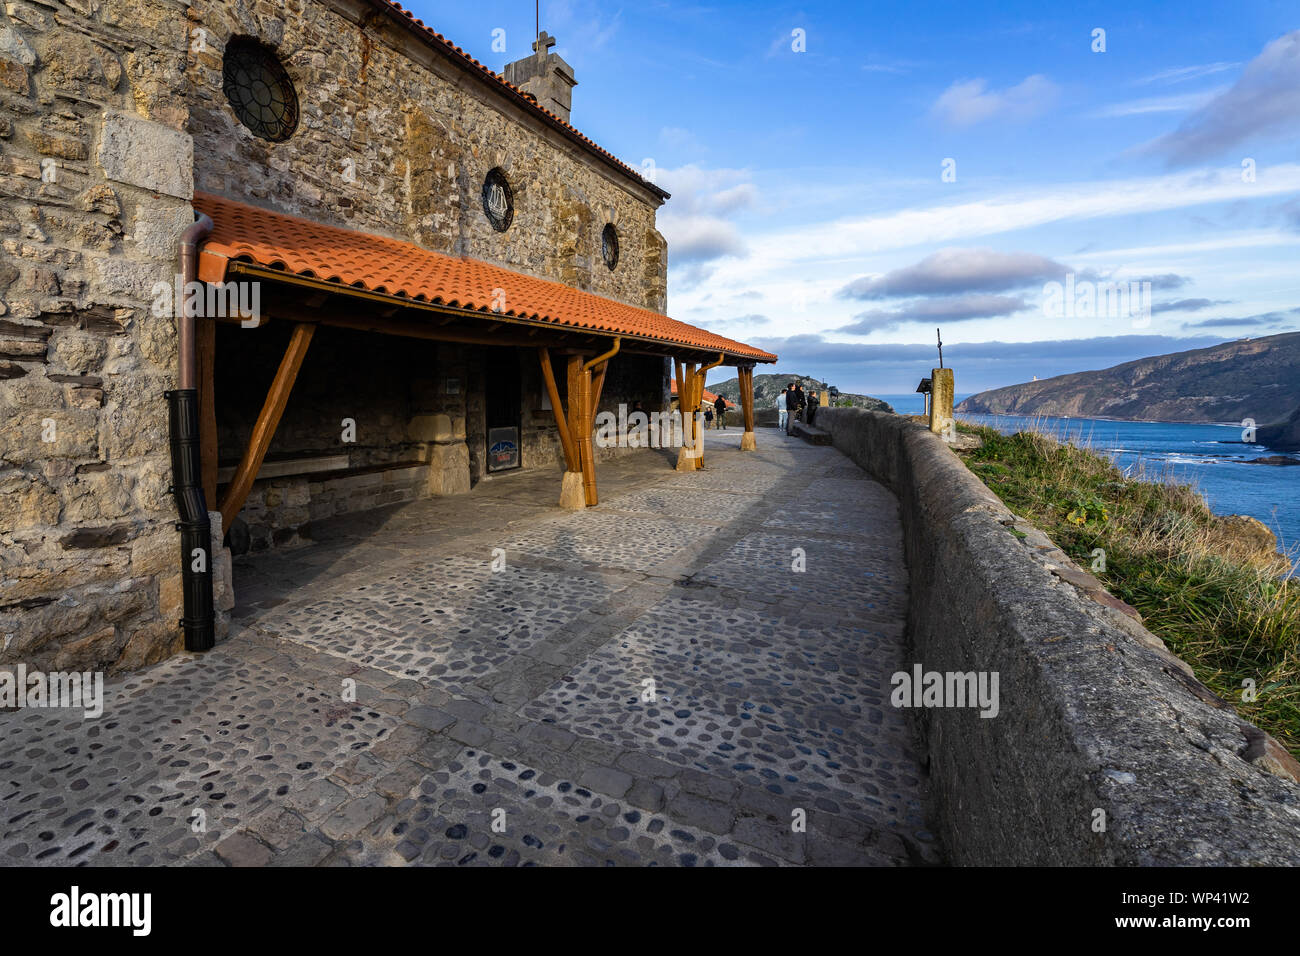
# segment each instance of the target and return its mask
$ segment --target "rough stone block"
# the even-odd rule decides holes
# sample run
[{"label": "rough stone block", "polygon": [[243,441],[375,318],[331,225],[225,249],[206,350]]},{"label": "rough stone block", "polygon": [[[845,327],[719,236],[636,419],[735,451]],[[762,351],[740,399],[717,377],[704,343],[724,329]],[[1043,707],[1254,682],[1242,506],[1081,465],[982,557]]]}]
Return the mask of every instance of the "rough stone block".
[{"label": "rough stone block", "polygon": [[450,416],[440,413],[413,416],[408,428],[408,435],[412,441],[449,442],[453,440],[453,430]]},{"label": "rough stone block", "polygon": [[110,180],[185,200],[191,199],[193,194],[193,140],[189,135],[128,113],[111,111],[104,114],[97,160]]},{"label": "rough stone block", "polygon": [[272,855],[270,850],[244,831],[238,831],[219,843],[215,849],[216,854],[230,866],[239,867],[258,867],[265,866],[271,861]]},{"label": "rough stone block", "polygon": [[632,775],[609,767],[593,766],[586,769],[582,774],[578,782],[582,786],[612,797],[621,797],[628,792],[634,782]]},{"label": "rough stone block", "polygon": [[471,487],[468,448],[463,442],[448,444],[435,444],[430,451],[428,493],[432,495],[452,495],[469,493]]}]

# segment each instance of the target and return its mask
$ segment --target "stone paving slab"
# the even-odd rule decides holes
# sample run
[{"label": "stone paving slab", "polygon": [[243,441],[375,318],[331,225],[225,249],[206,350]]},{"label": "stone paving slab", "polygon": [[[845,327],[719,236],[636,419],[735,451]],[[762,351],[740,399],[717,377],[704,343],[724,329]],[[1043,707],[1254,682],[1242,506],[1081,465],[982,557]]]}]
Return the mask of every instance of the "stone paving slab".
[{"label": "stone paving slab", "polygon": [[[790,808],[812,804],[904,832],[926,829],[910,729],[900,712],[888,706],[889,684],[870,675],[873,655],[885,654],[891,671],[901,666],[892,642],[875,644],[866,632],[824,632],[732,611],[711,614],[711,609],[674,599],[587,658],[579,670],[522,709],[524,715],[629,749],[639,749],[790,798]],[[722,644],[709,638],[729,618],[753,638]],[[702,626],[698,638],[682,633],[681,622],[693,618]],[[653,680],[654,701],[646,701],[647,680]]]},{"label": "stone paving slab", "polygon": [[106,688],[105,715],[98,719],[67,716],[53,720],[49,711],[31,710],[3,714],[0,759],[0,862],[27,865],[146,865],[178,862],[210,846],[268,804],[319,785],[338,767],[391,732],[400,722],[379,712],[342,702],[290,676],[249,666],[219,650],[202,657],[183,655]]},{"label": "stone paving slab", "polygon": [[[199,866],[374,865],[904,865],[937,863],[943,858],[925,824],[926,780],[905,713],[888,706],[889,675],[901,665],[907,581],[895,500],[838,453],[763,429],[757,453],[739,452],[740,431],[706,434],[705,471],[675,472],[668,453],[642,451],[599,465],[601,506],[573,514],[552,509],[558,476],[540,471],[484,480],[468,495],[424,501],[313,523],[314,545],[241,559],[236,566],[236,625],[230,639],[206,655],[186,655],[106,684],[106,712],[99,720],[40,710],[0,713],[0,865],[185,864]],[[790,568],[793,547],[805,550],[807,572]],[[655,680],[656,700],[641,700],[644,678]]]},{"label": "stone paving slab", "polygon": [[708,524],[695,521],[670,521],[649,517],[638,517],[589,509],[544,522],[507,540],[503,545],[507,550],[572,565],[590,564],[642,572],[654,570],[672,559],[689,544],[705,540],[717,532],[720,523]]},{"label": "stone paving slab", "polygon": [[[835,540],[799,531],[754,532],[741,539],[690,578],[690,584],[731,588],[778,600],[813,602],[837,613],[857,616],[869,611],[893,621],[901,620],[906,610],[906,574],[897,561],[897,541],[902,529],[892,524],[893,534],[874,534],[866,540]],[[801,557],[803,572],[791,570]]]},{"label": "stone paving slab", "polygon": [[[756,849],[721,839],[660,814],[649,813],[554,774],[468,748],[459,753],[444,769],[425,778],[412,796],[402,801],[372,834],[347,846],[344,856],[355,864],[488,866],[583,865],[750,865],[764,861]],[[613,783],[595,778],[609,789],[628,789],[632,778],[625,775]]]},{"label": "stone paving slab", "polygon": [[280,604],[259,617],[255,625],[288,640],[368,666],[454,691],[500,667],[507,660],[563,633],[576,615],[602,605],[625,586],[626,582],[512,566],[493,571],[488,561],[472,562],[449,556],[431,564],[421,557],[388,564],[361,583]]}]

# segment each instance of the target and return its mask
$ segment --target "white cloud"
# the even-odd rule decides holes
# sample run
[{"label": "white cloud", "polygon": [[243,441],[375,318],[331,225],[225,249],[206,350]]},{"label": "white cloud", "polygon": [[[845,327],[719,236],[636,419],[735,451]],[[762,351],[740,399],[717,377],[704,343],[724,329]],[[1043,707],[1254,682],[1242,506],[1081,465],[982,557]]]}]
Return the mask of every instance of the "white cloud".
[{"label": "white cloud", "polygon": [[674,196],[658,216],[658,227],[669,243],[669,264],[676,272],[679,265],[693,268],[674,277],[690,285],[699,285],[712,271],[700,268],[701,264],[725,257],[744,257],[748,252],[740,230],[729,218],[756,204],[758,193],[746,170],[726,169],[708,169],[692,164],[675,169],[661,169],[659,175],[660,184]]},{"label": "white cloud", "polygon": [[684,264],[708,261],[726,256],[744,256],[746,248],[738,230],[733,224],[719,218],[706,216],[675,216],[662,218],[658,226],[669,242],[670,264]]},{"label": "white cloud", "polygon": [[1152,97],[1113,104],[1094,111],[1091,116],[1095,118],[1112,118],[1170,112],[1185,112],[1201,108],[1226,91],[1227,87],[1217,87],[1207,91],[1160,97]]},{"label": "white cloud", "polygon": [[1168,69],[1134,81],[1134,85],[1160,84],[1169,85],[1223,72],[1235,68],[1241,64],[1234,62],[1217,62],[1186,67]]},{"label": "white cloud", "polygon": [[1040,73],[1030,76],[1015,86],[999,91],[987,89],[987,80],[977,79],[954,83],[942,93],[931,108],[931,113],[950,125],[959,127],[968,126],[991,119],[1026,119],[1044,112],[1057,98],[1059,91],[1056,85]]},{"label": "white cloud", "polygon": [[999,291],[1024,287],[1051,279],[1058,279],[1070,271],[1069,267],[1042,256],[1030,253],[1006,253],[986,248],[950,248],[937,251],[913,265],[896,269],[884,275],[855,279],[842,290],[841,295],[848,298],[867,300],[904,296]]},{"label": "white cloud", "polygon": [[808,225],[749,240],[754,268],[765,269],[777,262],[862,258],[881,251],[934,243],[945,243],[1018,230],[1054,222],[1100,218],[1198,206],[1228,200],[1249,199],[1300,192],[1300,164],[1273,165],[1254,183],[1243,183],[1238,171],[1193,172],[1099,182],[1052,184],[975,201],[948,204]]},{"label": "white cloud", "polygon": [[1300,31],[1295,30],[1271,42],[1249,63],[1233,86],[1188,117],[1178,129],[1147,144],[1141,151],[1163,156],[1170,165],[1182,165],[1222,155],[1228,150],[1260,135],[1280,135],[1300,128]]}]

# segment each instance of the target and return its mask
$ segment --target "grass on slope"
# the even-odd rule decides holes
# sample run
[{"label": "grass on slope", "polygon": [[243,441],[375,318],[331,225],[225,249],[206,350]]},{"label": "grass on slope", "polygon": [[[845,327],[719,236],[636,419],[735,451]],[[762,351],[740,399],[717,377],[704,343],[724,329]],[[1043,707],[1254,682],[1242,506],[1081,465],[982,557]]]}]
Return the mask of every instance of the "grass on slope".
[{"label": "grass on slope", "polygon": [[[1044,531],[1083,568],[1091,570],[1111,592],[1140,611],[1146,626],[1192,667],[1199,679],[1300,757],[1300,579],[1293,576],[1290,562],[1234,522],[1215,516],[1195,489],[1167,481],[1126,477],[1107,457],[1032,430],[1007,436],[985,426],[958,425],[961,431],[980,436],[983,447],[962,454],[968,466],[1014,511]],[[1106,570],[1094,569],[1093,551],[1104,549]],[[1253,680],[1257,699],[1248,701],[1242,683]]]}]

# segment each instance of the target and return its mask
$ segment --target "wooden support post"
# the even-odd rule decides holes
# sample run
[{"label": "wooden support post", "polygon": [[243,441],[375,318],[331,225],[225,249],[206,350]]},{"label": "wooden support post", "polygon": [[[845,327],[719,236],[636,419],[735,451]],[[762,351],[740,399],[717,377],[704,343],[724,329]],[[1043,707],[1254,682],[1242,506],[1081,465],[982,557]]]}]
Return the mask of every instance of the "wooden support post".
[{"label": "wooden support post", "polygon": [[685,377],[684,375],[685,363],[674,356],[674,372],[677,384],[678,404],[678,411],[681,412],[684,407],[686,401],[685,386]]},{"label": "wooden support post", "polygon": [[681,365],[681,385],[679,389],[679,405],[682,445],[680,449],[676,467],[677,471],[691,471],[695,469],[693,436],[694,432],[694,407],[693,395],[695,383],[695,364],[683,361]]},{"label": "wooden support post", "polygon": [[[562,484],[560,504],[562,508],[575,510],[586,507],[584,440],[584,412],[585,406],[583,386],[583,355],[571,353],[567,358],[567,409],[568,429],[573,445],[573,462],[566,470]],[[590,431],[586,430],[586,448],[590,450]]]},{"label": "wooden support post", "polygon": [[[717,359],[707,365],[701,365],[697,373],[697,380],[695,394],[695,411],[699,410],[702,404],[704,387],[708,371],[721,365],[726,357],[720,352]],[[694,465],[695,469],[704,469],[704,463],[703,457],[704,445],[703,423],[697,417],[693,419],[696,423],[695,432],[696,439]]]},{"label": "wooden support post", "polygon": [[569,429],[563,404],[560,399],[548,348],[542,346],[538,351],[544,382],[547,389],[561,442],[566,472],[575,472],[579,470],[578,457],[572,434]]},{"label": "wooden support post", "polygon": [[740,450],[745,451],[756,451],[756,438],[754,430],[753,366],[749,366],[738,370],[740,374],[738,379],[744,422],[744,432],[742,436]]},{"label": "wooden support post", "polygon": [[582,442],[579,446],[582,468],[585,502],[587,506],[596,506],[598,501],[592,433],[594,429],[594,421],[609,362],[621,349],[621,337],[615,337],[612,348],[583,364],[581,368],[582,410],[585,423],[582,435]]},{"label": "wooden support post", "polygon": [[588,368],[583,368],[580,373],[579,413],[582,420],[582,429],[578,443],[586,506],[593,506],[598,503],[596,483],[593,440],[592,436],[593,426],[592,403],[593,395],[592,371]]},{"label": "wooden support post", "polygon": [[222,528],[228,530],[233,519],[240,511],[257,476],[285,407],[315,330],[315,324],[299,323],[294,326],[290,340],[253,429],[249,443],[221,502]]},{"label": "wooden support post", "polygon": [[196,357],[201,465],[201,483],[208,509],[215,508],[217,501],[218,444],[216,423],[214,378],[215,364],[215,335],[216,323],[210,319],[196,319]]}]

